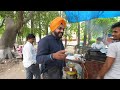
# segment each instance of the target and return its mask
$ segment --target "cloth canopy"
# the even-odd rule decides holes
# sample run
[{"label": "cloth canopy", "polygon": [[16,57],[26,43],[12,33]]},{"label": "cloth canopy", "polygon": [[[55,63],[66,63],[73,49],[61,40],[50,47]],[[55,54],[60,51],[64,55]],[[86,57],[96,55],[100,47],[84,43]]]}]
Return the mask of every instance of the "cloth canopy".
[{"label": "cloth canopy", "polygon": [[120,16],[120,11],[65,11],[66,17],[66,18],[68,21],[69,22],[74,23],[84,21],[90,20],[96,18],[110,18]]}]

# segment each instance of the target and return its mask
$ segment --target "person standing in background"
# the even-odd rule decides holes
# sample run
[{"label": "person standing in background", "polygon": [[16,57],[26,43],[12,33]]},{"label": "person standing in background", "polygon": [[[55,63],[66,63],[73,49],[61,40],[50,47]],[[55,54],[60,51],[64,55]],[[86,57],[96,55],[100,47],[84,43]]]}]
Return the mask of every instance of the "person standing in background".
[{"label": "person standing in background", "polygon": [[27,38],[27,42],[24,46],[23,49],[23,53],[22,51],[23,55],[23,66],[25,67],[26,75],[26,79],[33,79],[33,75],[35,78],[36,79],[40,79],[40,73],[39,64],[36,63],[36,53],[35,49],[33,45],[33,43],[35,40],[35,36],[32,34],[28,34]]}]

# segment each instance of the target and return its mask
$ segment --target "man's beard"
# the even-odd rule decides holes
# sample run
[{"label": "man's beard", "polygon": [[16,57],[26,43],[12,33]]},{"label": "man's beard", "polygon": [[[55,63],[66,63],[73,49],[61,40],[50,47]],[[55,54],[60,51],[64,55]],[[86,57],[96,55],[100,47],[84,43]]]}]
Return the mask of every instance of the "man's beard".
[{"label": "man's beard", "polygon": [[113,36],[113,40],[120,40],[120,38]]},{"label": "man's beard", "polygon": [[63,33],[61,32],[54,32],[55,36],[59,39],[61,39],[63,35]]},{"label": "man's beard", "polygon": [[120,39],[113,38],[113,40],[118,42],[119,40],[120,42]]}]

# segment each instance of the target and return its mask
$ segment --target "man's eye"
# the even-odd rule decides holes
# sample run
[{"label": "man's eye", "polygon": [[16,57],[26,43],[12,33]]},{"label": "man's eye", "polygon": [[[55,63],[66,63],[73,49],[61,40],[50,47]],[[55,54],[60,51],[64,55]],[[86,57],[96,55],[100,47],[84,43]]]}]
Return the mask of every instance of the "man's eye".
[{"label": "man's eye", "polygon": [[117,31],[112,31],[115,33],[117,33]]}]

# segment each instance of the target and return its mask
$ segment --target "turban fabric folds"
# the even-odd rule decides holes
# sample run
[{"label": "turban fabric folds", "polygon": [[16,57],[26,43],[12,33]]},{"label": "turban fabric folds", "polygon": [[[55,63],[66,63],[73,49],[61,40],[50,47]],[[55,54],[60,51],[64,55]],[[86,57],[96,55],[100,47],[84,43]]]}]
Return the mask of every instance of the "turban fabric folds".
[{"label": "turban fabric folds", "polygon": [[66,27],[66,22],[62,17],[58,17],[54,19],[50,24],[50,28],[52,32],[60,26],[60,24],[61,24],[65,25],[63,26]]}]

